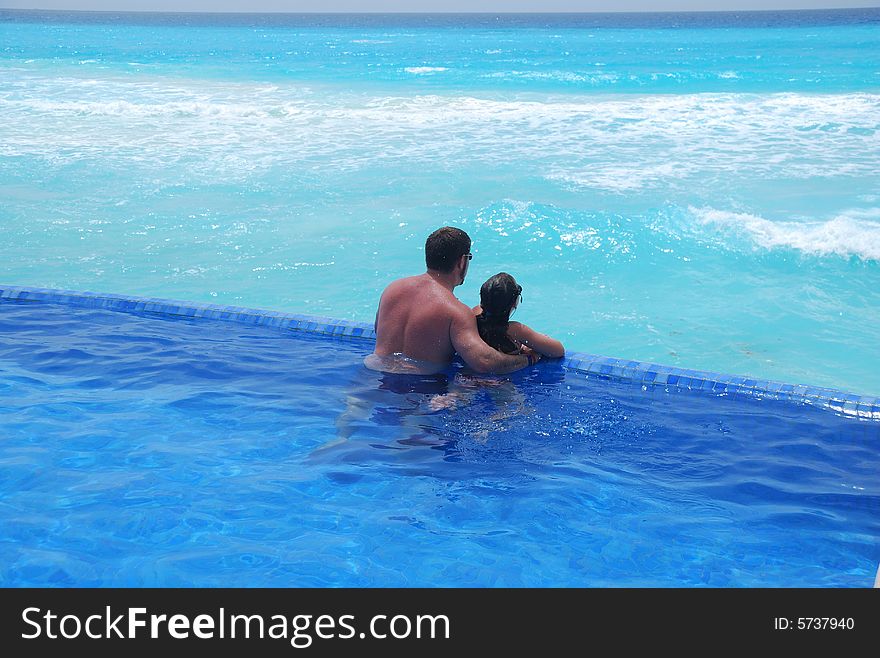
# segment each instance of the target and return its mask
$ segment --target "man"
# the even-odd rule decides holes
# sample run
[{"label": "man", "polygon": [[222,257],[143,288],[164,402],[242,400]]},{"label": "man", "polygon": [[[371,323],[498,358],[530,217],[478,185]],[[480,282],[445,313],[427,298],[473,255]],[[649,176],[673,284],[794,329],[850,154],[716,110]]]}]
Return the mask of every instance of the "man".
[{"label": "man", "polygon": [[470,252],[471,240],[463,230],[444,226],[431,234],[426,241],[425,250],[427,270],[424,274],[403,278],[390,283],[381,296],[375,324],[377,337],[375,352],[365,359],[365,366],[385,372],[432,374],[446,369],[457,352],[475,372],[503,374],[518,370],[538,360],[540,355],[504,354],[488,346],[480,337],[473,311],[454,296],[453,289],[464,282],[472,256]]}]

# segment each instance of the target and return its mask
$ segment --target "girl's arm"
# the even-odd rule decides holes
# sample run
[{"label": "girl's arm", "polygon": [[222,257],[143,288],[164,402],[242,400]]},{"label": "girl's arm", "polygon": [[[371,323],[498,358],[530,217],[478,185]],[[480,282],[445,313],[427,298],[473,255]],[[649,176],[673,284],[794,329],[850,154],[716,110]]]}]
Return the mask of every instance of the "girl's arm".
[{"label": "girl's arm", "polygon": [[508,326],[508,336],[513,339],[529,347],[544,356],[551,358],[559,358],[565,355],[564,347],[561,342],[546,335],[542,334],[519,322],[511,321]]}]

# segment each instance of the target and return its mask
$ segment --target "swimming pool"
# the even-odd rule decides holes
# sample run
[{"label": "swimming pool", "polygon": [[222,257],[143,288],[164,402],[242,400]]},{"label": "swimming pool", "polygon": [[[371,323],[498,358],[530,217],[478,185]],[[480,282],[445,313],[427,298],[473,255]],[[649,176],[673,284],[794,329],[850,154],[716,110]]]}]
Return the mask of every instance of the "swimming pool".
[{"label": "swimming pool", "polygon": [[373,346],[362,325],[242,312],[107,296],[55,296],[37,303],[18,290],[0,302],[0,586],[575,586],[866,587],[872,584],[877,562],[880,412],[876,399],[841,402],[784,391],[759,395],[744,388],[687,390],[699,379],[652,384],[616,371],[589,373],[548,361],[526,372],[480,383],[457,374],[444,380],[409,382],[368,371],[360,363]]}]

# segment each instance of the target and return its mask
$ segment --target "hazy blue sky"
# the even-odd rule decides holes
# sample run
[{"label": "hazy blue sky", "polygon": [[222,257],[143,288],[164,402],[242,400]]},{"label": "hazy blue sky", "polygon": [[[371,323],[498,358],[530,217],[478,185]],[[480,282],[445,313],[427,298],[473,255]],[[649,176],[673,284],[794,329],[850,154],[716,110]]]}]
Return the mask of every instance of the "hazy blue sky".
[{"label": "hazy blue sky", "polygon": [[880,6],[880,0],[560,0],[0,0],[0,7],[27,9],[66,9],[154,11],[305,11],[362,11],[483,11],[487,12],[524,11],[697,11],[717,10],[835,8]]}]

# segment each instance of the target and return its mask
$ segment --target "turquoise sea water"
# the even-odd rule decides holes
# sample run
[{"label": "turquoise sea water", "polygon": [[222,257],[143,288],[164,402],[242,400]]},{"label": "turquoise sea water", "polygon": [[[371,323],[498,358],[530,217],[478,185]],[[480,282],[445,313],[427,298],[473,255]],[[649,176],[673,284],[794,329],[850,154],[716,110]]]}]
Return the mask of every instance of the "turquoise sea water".
[{"label": "turquoise sea water", "polygon": [[475,304],[481,281],[502,269],[516,275],[525,292],[516,318],[557,336],[572,350],[880,394],[880,60],[880,10],[744,14],[566,16],[222,16],[0,12],[0,277],[4,283],[99,291],[244,305],[370,321],[381,289],[393,278],[422,271],[424,238],[438,225],[457,224],[473,236],[475,257],[459,298]]}]

